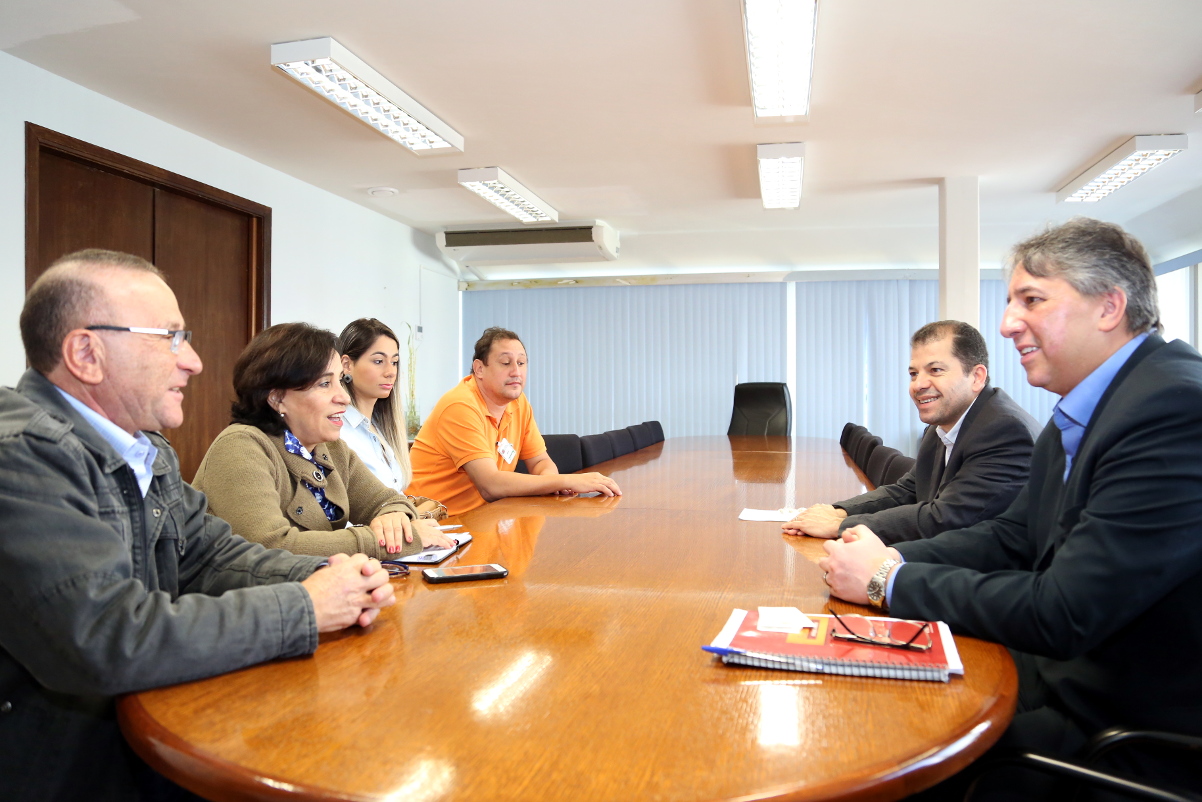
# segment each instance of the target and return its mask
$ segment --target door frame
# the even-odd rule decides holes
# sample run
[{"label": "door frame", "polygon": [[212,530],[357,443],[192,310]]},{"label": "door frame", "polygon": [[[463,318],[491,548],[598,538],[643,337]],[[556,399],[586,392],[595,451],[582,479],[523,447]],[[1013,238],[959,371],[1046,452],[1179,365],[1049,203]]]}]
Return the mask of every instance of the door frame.
[{"label": "door frame", "polygon": [[270,324],[270,263],[271,209],[220,189],[26,121],[25,230],[26,290],[40,273],[43,261],[39,253],[40,155],[46,152],[156,187],[167,190],[248,215],[251,223],[250,284],[248,295],[250,329],[247,333],[248,341]]}]

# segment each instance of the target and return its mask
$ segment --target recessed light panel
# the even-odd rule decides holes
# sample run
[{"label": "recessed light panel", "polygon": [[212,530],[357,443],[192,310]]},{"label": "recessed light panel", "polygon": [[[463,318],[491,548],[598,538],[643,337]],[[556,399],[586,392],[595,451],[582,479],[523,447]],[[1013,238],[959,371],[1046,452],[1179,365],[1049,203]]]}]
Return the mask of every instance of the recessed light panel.
[{"label": "recessed light panel", "polygon": [[754,113],[756,117],[789,117],[808,115],[816,32],[817,0],[744,0],[745,33]]},{"label": "recessed light panel", "polygon": [[462,136],[332,38],[323,38],[271,45],[271,60],[273,65],[306,87],[391,139],[417,153],[441,150],[464,150],[464,140]]},{"label": "recessed light panel", "polygon": [[757,152],[762,200],[765,209],[796,209],[800,205],[805,149],[805,143],[781,143],[757,145]]},{"label": "recessed light panel", "polygon": [[466,188],[515,217],[522,222],[527,224],[558,221],[558,213],[545,202],[498,167],[461,169],[458,173],[458,182]]},{"label": "recessed light panel", "polygon": [[1097,202],[1165,161],[1188,147],[1188,136],[1183,134],[1168,135],[1135,136],[1060,189],[1057,194],[1057,200],[1063,202]]}]

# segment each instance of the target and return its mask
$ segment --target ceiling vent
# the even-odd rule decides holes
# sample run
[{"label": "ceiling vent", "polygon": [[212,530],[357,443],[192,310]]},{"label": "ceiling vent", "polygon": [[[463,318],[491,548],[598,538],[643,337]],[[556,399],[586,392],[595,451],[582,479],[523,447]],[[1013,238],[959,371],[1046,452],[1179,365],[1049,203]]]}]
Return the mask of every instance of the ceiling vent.
[{"label": "ceiling vent", "polygon": [[617,260],[619,253],[619,233],[606,223],[598,221],[594,223],[552,227],[502,228],[446,231],[436,234],[439,249],[450,258],[463,266],[515,265],[607,261]]}]

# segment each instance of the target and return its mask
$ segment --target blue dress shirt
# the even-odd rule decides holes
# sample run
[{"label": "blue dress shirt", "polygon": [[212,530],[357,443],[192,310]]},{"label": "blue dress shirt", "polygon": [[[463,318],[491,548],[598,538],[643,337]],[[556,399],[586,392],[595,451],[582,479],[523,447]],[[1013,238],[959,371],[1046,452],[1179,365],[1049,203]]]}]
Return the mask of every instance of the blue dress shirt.
[{"label": "blue dress shirt", "polygon": [[144,498],[153,478],[153,464],[157,456],[157,449],[140,430],[135,437],[90,408],[74,397],[60,388],[55,387],[71,405],[117,452],[127,463],[134,472],[141,493]]},{"label": "blue dress shirt", "polygon": [[1097,405],[1118,372],[1136,349],[1145,341],[1148,335],[1144,333],[1135,337],[1112,355],[1057,403],[1053,411],[1053,421],[1060,430],[1062,444],[1065,454],[1065,467],[1063,480],[1067,481],[1073,460],[1078,450],[1082,438]]}]

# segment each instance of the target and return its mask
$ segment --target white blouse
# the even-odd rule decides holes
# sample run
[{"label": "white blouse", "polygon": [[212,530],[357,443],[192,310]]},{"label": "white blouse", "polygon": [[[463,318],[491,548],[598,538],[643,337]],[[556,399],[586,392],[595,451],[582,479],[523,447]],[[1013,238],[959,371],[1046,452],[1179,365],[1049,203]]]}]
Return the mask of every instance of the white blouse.
[{"label": "white blouse", "polygon": [[371,422],[354,405],[348,405],[344,417],[341,439],[348,444],[379,480],[403,495],[412,478],[405,473],[392,448],[381,438],[371,430]]}]

